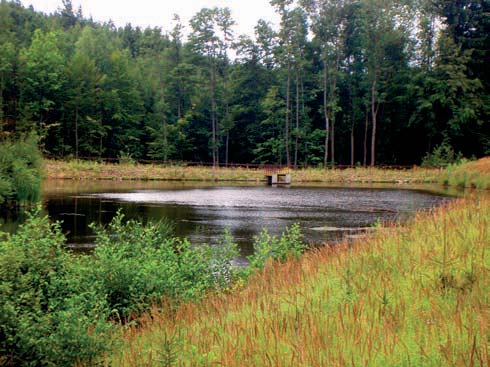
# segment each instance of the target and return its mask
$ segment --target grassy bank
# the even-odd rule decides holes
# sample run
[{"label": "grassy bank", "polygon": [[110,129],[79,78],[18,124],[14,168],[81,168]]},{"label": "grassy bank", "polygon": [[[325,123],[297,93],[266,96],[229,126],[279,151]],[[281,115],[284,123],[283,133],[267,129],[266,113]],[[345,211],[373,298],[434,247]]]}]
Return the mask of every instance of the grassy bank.
[{"label": "grassy bank", "polygon": [[440,173],[439,182],[445,185],[464,187],[471,187],[481,189],[490,189],[490,156],[479,160],[462,164],[451,165]]},{"label": "grassy bank", "polygon": [[394,226],[357,242],[352,246],[325,247],[307,253],[300,261],[290,261],[285,264],[270,264],[242,288],[221,296],[214,296],[198,304],[185,304],[175,312],[163,313],[155,312],[142,320],[142,327],[128,330],[122,346],[105,361],[116,366],[208,366],[212,365],[235,366],[467,366],[490,366],[490,200],[484,197],[457,201],[427,213],[419,213],[402,228]]},{"label": "grassy bank", "polygon": [[[146,165],[132,164],[112,164],[82,161],[72,161],[68,162],[47,160],[45,164],[46,177],[56,179],[90,179],[113,180],[168,180],[191,181],[245,181],[256,182],[265,181],[265,170],[252,168],[219,168],[215,170],[211,167],[205,167],[167,166],[150,164]],[[328,182],[332,183],[353,182],[402,183],[418,183],[437,182],[438,169],[416,167],[404,170],[398,170],[375,168],[361,168],[337,169],[308,168],[304,169],[292,170],[293,182]]]},{"label": "grassy bank", "polygon": [[[47,160],[45,164],[45,177],[55,179],[65,179],[88,180],[92,179],[107,180],[166,180],[189,181],[205,181],[209,182],[220,181],[265,182],[265,174],[262,169],[246,168],[219,168],[214,170],[210,167],[197,167],[129,164],[111,164],[81,161],[72,161],[68,162]],[[363,168],[333,169],[311,168],[291,170],[293,182],[302,183],[312,182],[325,183],[401,183],[405,184],[426,183],[438,183],[465,187],[490,188],[490,158],[485,158],[478,161],[451,166],[446,169],[440,169],[417,167],[402,170],[375,168]]]}]

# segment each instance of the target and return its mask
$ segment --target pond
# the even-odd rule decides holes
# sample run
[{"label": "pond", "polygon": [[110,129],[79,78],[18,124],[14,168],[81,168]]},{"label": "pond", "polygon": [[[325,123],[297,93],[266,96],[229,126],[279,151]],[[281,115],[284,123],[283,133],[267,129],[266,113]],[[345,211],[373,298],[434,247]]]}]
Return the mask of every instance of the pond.
[{"label": "pond", "polygon": [[[313,185],[272,187],[261,184],[218,184],[170,182],[94,181],[51,180],[43,183],[43,207],[52,219],[61,221],[63,230],[67,235],[69,246],[75,249],[86,249],[93,246],[93,234],[87,226],[91,223],[107,224],[119,209],[128,217],[143,221],[168,219],[174,223],[176,235],[189,238],[193,243],[213,242],[228,228],[240,246],[243,255],[251,255],[253,238],[266,228],[273,234],[280,234],[286,226],[299,222],[307,241],[314,243],[336,240],[346,235],[352,236],[362,228],[369,227],[379,221],[402,220],[417,210],[429,208],[448,200],[450,192],[426,186],[407,189],[392,185],[370,185],[317,187]],[[4,219],[3,230],[12,231],[23,219],[23,215]]]}]

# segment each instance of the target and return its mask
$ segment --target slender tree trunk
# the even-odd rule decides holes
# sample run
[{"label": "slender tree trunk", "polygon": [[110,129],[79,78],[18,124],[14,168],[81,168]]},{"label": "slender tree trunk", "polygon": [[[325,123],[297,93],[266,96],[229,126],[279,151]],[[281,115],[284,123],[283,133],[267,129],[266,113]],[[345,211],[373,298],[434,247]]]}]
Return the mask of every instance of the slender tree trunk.
[{"label": "slender tree trunk", "polygon": [[290,95],[291,73],[291,69],[290,62],[288,59],[287,78],[286,103],[286,110],[285,133],[285,144],[286,158],[287,166],[290,167],[291,163],[290,157],[289,142],[289,135],[290,113]]},{"label": "slender tree trunk", "polygon": [[299,89],[299,74],[297,69],[296,71],[296,123],[295,144],[294,166],[296,167],[298,162],[298,154],[299,134],[299,130],[300,110]]},{"label": "slender tree trunk", "polygon": [[368,108],[366,106],[365,117],[365,121],[364,140],[364,144],[363,149],[364,147],[363,154],[363,166],[366,167],[367,165],[367,146],[368,132],[369,116],[368,112]]},{"label": "slender tree trunk", "polygon": [[229,130],[227,130],[226,137],[226,147],[225,162],[227,168],[229,161]]},{"label": "slender tree trunk", "polygon": [[[331,130],[331,158],[332,166],[336,165],[335,164],[335,125],[336,111],[336,107],[332,108],[332,115],[331,119],[332,123]],[[332,88],[332,98],[334,103],[332,103],[336,105],[335,99],[336,95],[337,75],[335,75],[333,79]],[[339,68],[340,59],[340,55],[337,51],[336,64],[336,72],[338,72]]]},{"label": "slender tree trunk", "polygon": [[103,134],[101,133],[99,137],[99,158],[103,157],[102,156],[103,148]]},{"label": "slender tree trunk", "polygon": [[3,140],[4,126],[5,125],[4,120],[4,112],[3,108],[4,104],[3,95],[4,86],[4,82],[3,75],[0,79],[0,141],[2,141]]},{"label": "slender tree trunk", "polygon": [[324,153],[325,151],[324,160],[324,167],[327,168],[328,161],[329,145],[329,132],[330,126],[328,109],[327,102],[327,76],[326,61],[324,64],[324,83],[323,90],[324,88],[323,99],[324,114],[325,122],[325,134]]},{"label": "slender tree trunk", "polygon": [[331,123],[331,162],[332,166],[335,166],[335,118],[336,117],[332,116]]},{"label": "slender tree trunk", "polygon": [[177,118],[180,119],[181,119],[182,115],[182,103],[180,93],[180,92],[179,90],[178,105]]},{"label": "slender tree trunk", "polygon": [[[228,101],[226,101],[225,112],[226,118],[225,127],[226,131],[225,144],[225,165],[228,166],[229,152],[229,135],[231,128],[229,112],[229,108]],[[225,94],[227,90],[226,84],[225,85]]]},{"label": "slender tree trunk", "polygon": [[371,150],[371,167],[374,167],[375,163],[375,153],[376,139],[377,117],[378,107],[377,109],[376,92],[376,80],[374,80],[372,87],[371,105],[372,119],[372,124],[373,122],[372,129]]},{"label": "slender tree trunk", "polygon": [[224,92],[225,114],[225,118],[224,129],[226,130],[225,143],[225,165],[228,166],[229,150],[229,133],[231,129],[231,124],[229,110],[229,102],[228,79],[228,72],[227,68],[228,62],[227,53],[227,49],[225,46],[225,63],[223,71],[223,80]]},{"label": "slender tree trunk", "polygon": [[351,150],[350,154],[351,158],[350,166],[353,167],[354,167],[355,155],[354,157],[355,152],[354,137],[354,125],[352,125],[351,129],[350,140],[351,146]]},{"label": "slender tree trunk", "polygon": [[213,167],[216,168],[219,164],[219,159],[217,149],[217,119],[216,112],[217,114],[216,95],[216,73],[214,61],[212,63],[211,87],[211,111],[212,117],[211,115],[212,125],[212,145]]},{"label": "slender tree trunk", "polygon": [[166,165],[168,158],[168,150],[169,152],[168,145],[168,128],[166,120],[164,118],[163,124],[164,142],[164,162]]},{"label": "slender tree trunk", "polygon": [[75,158],[78,159],[79,155],[79,143],[78,124],[78,104],[75,109]]}]

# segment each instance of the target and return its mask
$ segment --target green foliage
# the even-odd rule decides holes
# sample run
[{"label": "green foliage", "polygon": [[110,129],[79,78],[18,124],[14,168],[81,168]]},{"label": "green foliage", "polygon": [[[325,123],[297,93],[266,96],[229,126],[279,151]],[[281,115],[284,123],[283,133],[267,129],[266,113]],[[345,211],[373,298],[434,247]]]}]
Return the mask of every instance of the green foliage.
[{"label": "green foliage", "polygon": [[[114,321],[124,323],[131,320],[167,299],[173,305],[183,301],[197,301],[208,291],[226,291],[237,280],[264,266],[269,259],[285,262],[288,258],[298,258],[306,248],[298,224],[288,228],[280,237],[270,236],[266,230],[255,240],[255,256],[250,257],[250,268],[242,270],[232,264],[238,253],[237,246],[228,230],[216,244],[193,246],[187,241],[172,237],[173,227],[169,222],[142,224],[135,221],[124,221],[124,216],[119,212],[106,228],[95,228],[97,235],[95,252],[90,256],[74,256],[63,247],[65,240],[58,224],[50,224],[48,217],[40,217],[39,210],[29,215],[26,223],[13,236],[3,235],[7,238],[0,245],[0,364],[35,366],[71,366],[75,364],[95,365],[101,353],[110,349],[113,342]],[[175,359],[175,339],[169,339],[164,346],[164,353],[158,357],[164,364]]]},{"label": "green foliage", "polygon": [[445,140],[430,153],[427,153],[422,162],[422,166],[437,167],[445,167],[451,164],[457,163],[461,161],[463,157],[459,151],[457,154],[447,140]]},{"label": "green foliage", "polygon": [[58,225],[51,225],[47,217],[40,217],[35,211],[19,231],[0,244],[0,332],[0,364],[5,365],[45,366],[72,366],[77,362],[92,363],[104,351],[110,347],[109,333],[112,327],[106,320],[106,305],[98,287],[86,277],[85,268],[63,248],[65,239]]},{"label": "green foliage", "polygon": [[101,284],[113,317],[118,320],[125,321],[142,313],[165,298],[177,302],[183,300],[195,300],[211,289],[225,286],[231,281],[233,270],[230,263],[237,254],[236,247],[228,233],[218,246],[203,245],[194,247],[186,240],[177,239],[172,236],[172,226],[166,222],[142,224],[132,220],[125,222],[123,214],[119,213],[106,228],[95,228],[97,233],[96,248],[90,263],[89,275],[94,283]]},{"label": "green foliage", "polygon": [[[42,150],[58,158],[73,157],[116,158],[122,150],[136,159],[146,158],[208,162],[325,164],[326,159],[342,164],[372,160],[380,163],[411,164],[419,162],[433,142],[449,136],[454,148],[467,156],[484,156],[489,151],[490,82],[486,65],[490,24],[486,15],[490,9],[486,2],[457,1],[365,0],[351,2],[314,0],[291,1],[278,0],[271,2],[282,20],[276,33],[267,22],[258,21],[255,35],[235,37],[230,10],[226,8],[205,8],[190,19],[190,38],[184,42],[182,34],[183,25],[177,16],[175,29],[167,35],[158,29],[127,26],[119,29],[108,24],[99,24],[74,12],[69,0],[59,12],[47,16],[24,7],[17,1],[0,1],[0,140],[35,130],[39,136]],[[231,61],[231,49],[238,57]],[[445,29],[436,30],[442,22]]]},{"label": "green foliage", "polygon": [[0,142],[0,206],[13,203],[32,203],[38,200],[40,194],[41,174],[42,158],[37,147],[37,138],[32,135],[26,139],[16,142]]},{"label": "green foliage", "polygon": [[[215,289],[225,290],[238,277],[238,271],[232,264],[232,260],[238,256],[238,249],[228,231],[216,245],[191,246],[188,241],[172,238],[173,226],[167,222],[143,225],[135,221],[124,222],[124,216],[120,212],[106,228],[97,228],[96,250],[93,255],[73,257],[63,246],[65,239],[58,224],[52,225],[47,217],[42,217],[35,211],[18,232],[0,243],[0,337],[0,364],[42,366],[46,365],[71,366],[77,363],[93,365],[100,354],[111,348],[113,324],[110,320],[125,322],[145,312],[165,299],[173,304],[183,301],[196,300],[209,291]],[[169,350],[165,359],[169,359],[173,352]]]},{"label": "green foliage", "polygon": [[54,32],[44,33],[40,30],[35,30],[33,37],[32,42],[29,48],[22,50],[19,56],[19,60],[22,66],[20,75],[21,79],[20,83],[22,111],[22,118],[24,122],[23,132],[27,133],[34,129],[43,143],[52,129],[58,125],[54,118],[57,114],[62,101],[63,89],[66,77],[65,70],[65,62],[59,46],[60,38],[60,32]]},{"label": "green foliage", "polygon": [[249,264],[250,270],[263,268],[269,260],[273,260],[283,262],[290,258],[298,259],[307,247],[306,243],[302,241],[302,235],[299,224],[294,224],[283,232],[281,236],[271,236],[266,228],[264,229],[259,236],[255,237],[254,246],[254,254],[249,257],[250,265]]},{"label": "green foliage", "polygon": [[120,153],[118,158],[119,160],[119,164],[130,165],[135,165],[136,163],[136,162],[133,158],[133,156],[129,153],[123,151],[121,152]]}]

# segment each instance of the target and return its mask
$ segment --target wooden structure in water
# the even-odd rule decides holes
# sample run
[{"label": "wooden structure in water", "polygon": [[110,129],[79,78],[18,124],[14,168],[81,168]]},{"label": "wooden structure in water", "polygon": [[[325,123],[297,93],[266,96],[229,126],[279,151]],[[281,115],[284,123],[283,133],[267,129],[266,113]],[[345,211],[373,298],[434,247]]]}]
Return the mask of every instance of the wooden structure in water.
[{"label": "wooden structure in water", "polygon": [[268,185],[291,185],[291,176],[290,169],[279,166],[269,166],[265,168],[265,176],[267,177],[267,181]]}]

